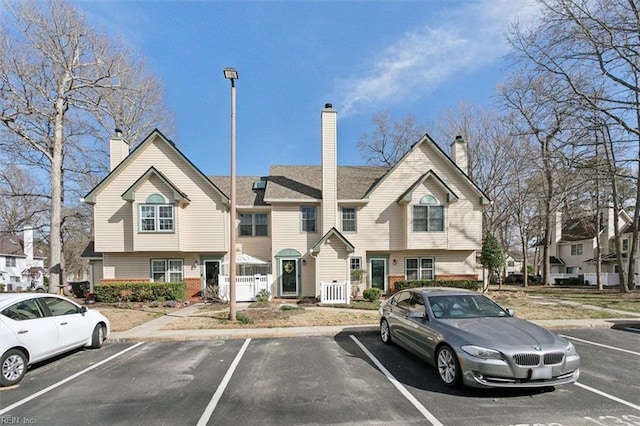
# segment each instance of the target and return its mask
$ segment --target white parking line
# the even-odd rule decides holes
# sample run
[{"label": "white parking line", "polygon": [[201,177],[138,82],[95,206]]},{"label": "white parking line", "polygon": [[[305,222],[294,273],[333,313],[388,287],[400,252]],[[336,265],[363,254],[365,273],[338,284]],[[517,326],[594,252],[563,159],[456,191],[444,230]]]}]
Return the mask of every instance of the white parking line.
[{"label": "white parking line", "polygon": [[561,336],[572,340],[573,340],[592,345],[602,347],[609,349],[627,353],[640,356],[640,352],[637,352],[625,349],[615,347],[590,341],[577,338],[571,336],[563,335]]},{"label": "white parking line", "polygon": [[78,377],[102,365],[107,363],[129,351],[145,343],[146,342],[140,342],[122,351],[117,353],[106,359],[66,378],[61,381],[23,399],[1,410],[0,411],[0,416],[15,408],[20,406],[44,394],[49,392]]},{"label": "white parking line", "polygon": [[442,426],[442,423],[434,416],[393,376],[371,352],[353,335],[349,336],[363,351],[378,368],[400,392],[405,398],[409,400],[430,423],[435,426]]},{"label": "white parking line", "polygon": [[246,339],[246,340],[230,366],[217,389],[202,415],[197,424],[199,426],[205,426],[209,420],[228,384],[239,363],[251,340],[250,338]]},{"label": "white parking line", "polygon": [[640,411],[640,406],[627,401],[609,394],[605,392],[599,390],[588,386],[578,382],[574,384],[584,389],[602,396],[625,405],[632,408]]}]

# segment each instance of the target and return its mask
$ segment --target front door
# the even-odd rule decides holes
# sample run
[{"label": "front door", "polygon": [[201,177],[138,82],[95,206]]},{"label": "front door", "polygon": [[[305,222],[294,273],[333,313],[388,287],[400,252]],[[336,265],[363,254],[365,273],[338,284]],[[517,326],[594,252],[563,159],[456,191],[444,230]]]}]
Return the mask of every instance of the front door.
[{"label": "front door", "polygon": [[384,294],[386,286],[386,259],[371,259],[370,264],[371,288],[379,288]]},{"label": "front door", "polygon": [[281,265],[280,270],[281,277],[280,279],[281,285],[281,296],[298,296],[298,259],[292,258],[283,258],[279,261]]},{"label": "front door", "polygon": [[204,269],[205,289],[204,293],[205,299],[217,299],[219,296],[218,292],[219,290],[218,281],[218,277],[220,273],[220,261],[216,260],[214,261],[208,260],[204,262]]}]

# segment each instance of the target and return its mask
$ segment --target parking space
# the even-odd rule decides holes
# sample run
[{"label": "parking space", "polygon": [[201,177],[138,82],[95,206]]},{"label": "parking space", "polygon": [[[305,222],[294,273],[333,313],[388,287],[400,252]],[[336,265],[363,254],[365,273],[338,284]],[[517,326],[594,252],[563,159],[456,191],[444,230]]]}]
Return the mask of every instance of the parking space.
[{"label": "parking space", "polygon": [[29,371],[24,381],[17,388],[0,391],[0,423],[61,425],[76,424],[164,424],[168,425],[225,424],[340,424],[547,425],[640,425],[640,395],[637,383],[637,366],[640,361],[640,334],[628,330],[601,330],[568,330],[562,333],[573,340],[583,359],[580,382],[576,385],[528,391],[452,389],[440,384],[435,370],[416,357],[393,345],[383,345],[375,335],[270,339],[127,343],[109,343],[100,350],[81,350],[39,366]]}]

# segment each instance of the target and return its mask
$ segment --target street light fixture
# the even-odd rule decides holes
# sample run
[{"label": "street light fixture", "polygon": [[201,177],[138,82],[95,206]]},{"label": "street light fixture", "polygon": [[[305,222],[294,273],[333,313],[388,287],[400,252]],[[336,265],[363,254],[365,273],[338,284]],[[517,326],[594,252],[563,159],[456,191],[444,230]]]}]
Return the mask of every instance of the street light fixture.
[{"label": "street light fixture", "polygon": [[234,68],[228,67],[223,70],[225,78],[231,80],[231,177],[230,212],[230,232],[229,255],[229,283],[230,289],[229,296],[230,304],[229,321],[236,321],[236,241],[236,162],[236,103],[235,80],[238,79],[238,71]]}]

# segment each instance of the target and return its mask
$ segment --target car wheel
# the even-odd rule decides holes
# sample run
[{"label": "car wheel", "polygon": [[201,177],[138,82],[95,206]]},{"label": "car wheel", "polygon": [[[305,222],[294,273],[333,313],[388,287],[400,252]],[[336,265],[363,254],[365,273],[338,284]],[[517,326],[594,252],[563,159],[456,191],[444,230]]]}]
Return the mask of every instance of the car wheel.
[{"label": "car wheel", "polygon": [[17,349],[10,349],[2,356],[1,363],[1,373],[0,382],[1,386],[11,386],[20,382],[24,376],[27,370],[28,363],[26,355],[21,351]]},{"label": "car wheel", "polygon": [[392,340],[391,338],[391,334],[389,325],[386,319],[383,318],[380,323],[380,335],[382,342],[386,344],[390,344]]},{"label": "car wheel", "polygon": [[436,357],[437,362],[436,365],[440,379],[445,385],[453,387],[459,385],[461,378],[461,370],[455,353],[452,348],[447,345],[443,345],[438,349]]},{"label": "car wheel", "polygon": [[100,348],[101,348],[105,339],[105,328],[103,324],[97,324],[94,329],[92,336],[92,339],[91,348],[95,349]]}]

